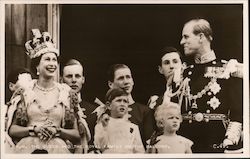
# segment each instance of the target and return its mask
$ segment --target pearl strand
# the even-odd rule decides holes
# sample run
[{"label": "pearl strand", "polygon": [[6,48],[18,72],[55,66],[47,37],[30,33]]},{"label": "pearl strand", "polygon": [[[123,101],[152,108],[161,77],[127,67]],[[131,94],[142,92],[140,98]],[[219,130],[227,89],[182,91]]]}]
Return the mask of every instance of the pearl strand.
[{"label": "pearl strand", "polygon": [[47,89],[42,87],[37,84],[39,83],[36,83],[35,87],[36,85],[36,89],[37,88],[41,91],[45,92],[49,92],[55,89],[56,87],[56,85],[54,85],[54,86]]}]

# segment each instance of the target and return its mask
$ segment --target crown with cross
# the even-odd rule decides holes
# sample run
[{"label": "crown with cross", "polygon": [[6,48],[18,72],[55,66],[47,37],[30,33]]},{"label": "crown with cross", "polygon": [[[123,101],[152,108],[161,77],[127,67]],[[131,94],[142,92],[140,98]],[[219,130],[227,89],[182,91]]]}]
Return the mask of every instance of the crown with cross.
[{"label": "crown with cross", "polygon": [[53,42],[52,38],[48,32],[43,32],[41,33],[39,29],[32,29],[33,37],[33,39],[28,41],[25,43],[26,53],[31,59],[38,57],[46,53],[50,52],[55,53],[58,57],[59,55],[59,50],[55,48],[55,46]]}]

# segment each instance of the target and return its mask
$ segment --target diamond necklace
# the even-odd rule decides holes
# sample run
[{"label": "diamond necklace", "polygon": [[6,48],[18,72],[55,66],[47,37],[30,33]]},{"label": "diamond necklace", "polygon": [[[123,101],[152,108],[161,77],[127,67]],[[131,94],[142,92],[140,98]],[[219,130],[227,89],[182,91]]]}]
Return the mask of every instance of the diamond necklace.
[{"label": "diamond necklace", "polygon": [[42,87],[37,84],[39,83],[36,83],[35,87],[36,85],[36,89],[37,87],[40,91],[45,92],[49,92],[55,89],[56,87],[56,85],[52,86],[54,87],[47,88],[47,89]]}]

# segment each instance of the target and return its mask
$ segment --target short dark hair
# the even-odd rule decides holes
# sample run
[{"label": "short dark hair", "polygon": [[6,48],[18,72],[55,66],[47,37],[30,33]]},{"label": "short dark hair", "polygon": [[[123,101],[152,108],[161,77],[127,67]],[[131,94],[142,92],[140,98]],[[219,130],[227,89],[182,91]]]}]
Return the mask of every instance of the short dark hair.
[{"label": "short dark hair", "polygon": [[128,93],[124,90],[120,88],[111,88],[113,89],[109,89],[106,94],[105,99],[106,102],[113,102],[111,101],[117,97],[124,96],[128,96]]},{"label": "short dark hair", "polygon": [[78,60],[74,59],[70,59],[65,63],[64,68],[65,66],[76,65],[82,65]]},{"label": "short dark hair", "polygon": [[20,74],[27,73],[31,75],[32,76],[31,72],[26,68],[24,68],[18,67],[20,68],[16,68],[9,73],[7,77],[7,83],[11,83],[9,82],[14,83],[16,83],[18,79],[18,77]]},{"label": "short dark hair", "polygon": [[83,68],[83,72],[82,73],[84,77],[84,70],[83,66],[80,61],[77,60],[72,58],[73,59],[70,59],[64,64],[62,69],[61,70],[61,75],[63,75],[63,71],[64,67],[69,66],[75,65],[79,65]]},{"label": "short dark hair", "polygon": [[159,62],[159,66],[161,66],[162,62],[162,57],[167,54],[174,52],[175,52],[179,55],[181,60],[182,60],[182,53],[181,55],[180,50],[179,52],[176,48],[167,46],[168,47],[164,47],[164,48],[160,50],[159,59],[160,59]]},{"label": "short dark hair", "polygon": [[119,69],[124,68],[128,68],[129,70],[129,67],[127,65],[123,64],[114,64],[110,66],[107,73],[108,75],[108,81],[114,82],[112,81],[114,81],[114,77],[115,71],[117,71]]}]

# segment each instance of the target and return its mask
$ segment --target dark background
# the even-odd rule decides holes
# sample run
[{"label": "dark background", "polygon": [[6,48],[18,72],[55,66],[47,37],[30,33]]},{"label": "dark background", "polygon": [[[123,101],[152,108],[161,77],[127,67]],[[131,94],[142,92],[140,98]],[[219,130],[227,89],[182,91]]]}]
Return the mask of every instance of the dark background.
[{"label": "dark background", "polygon": [[60,42],[61,61],[62,65],[68,58],[75,58],[79,60],[83,63],[85,70],[85,76],[86,80],[83,91],[83,97],[92,102],[96,96],[103,101],[105,93],[108,89],[107,80],[107,70],[110,65],[117,63],[126,63],[131,69],[135,84],[133,92],[134,99],[139,102],[146,104],[151,95],[163,92],[165,88],[165,83],[163,78],[158,71],[158,63],[160,59],[157,55],[160,49],[166,46],[173,46],[183,52],[182,48],[179,43],[181,39],[181,34],[184,23],[193,18],[204,18],[209,21],[214,32],[214,39],[212,46],[218,57],[227,60],[231,58],[235,58],[242,63],[243,55],[242,50],[243,44],[243,8],[241,4],[218,4],[214,5],[210,4],[195,5],[185,4],[178,5],[162,4],[126,4],[120,5],[109,4],[87,5],[61,5]]}]

